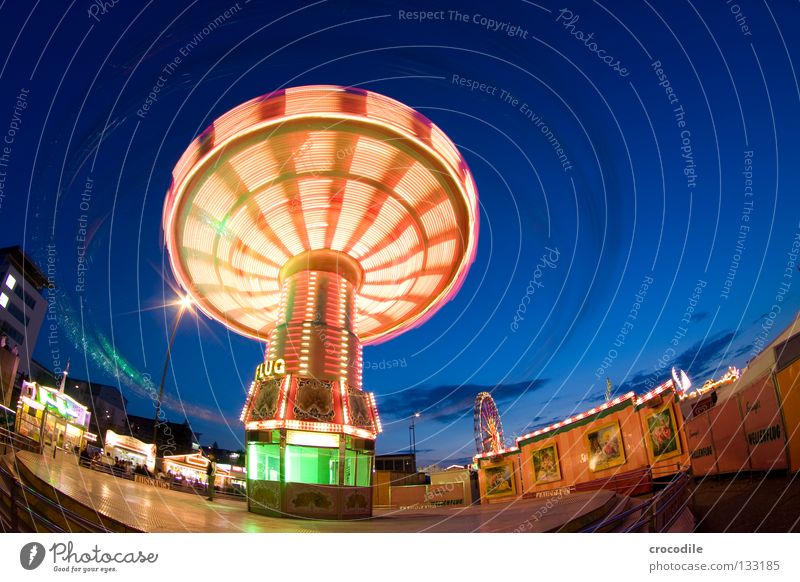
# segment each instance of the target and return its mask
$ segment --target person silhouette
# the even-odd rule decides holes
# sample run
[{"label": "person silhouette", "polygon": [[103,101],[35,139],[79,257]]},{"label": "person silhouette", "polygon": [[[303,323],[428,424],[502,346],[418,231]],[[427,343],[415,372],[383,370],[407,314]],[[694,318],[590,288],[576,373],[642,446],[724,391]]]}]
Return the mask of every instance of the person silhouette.
[{"label": "person silhouette", "polygon": [[215,454],[209,454],[208,458],[209,462],[206,469],[208,486],[208,495],[207,500],[214,501],[214,495],[215,491],[214,486],[217,467],[215,458]]}]

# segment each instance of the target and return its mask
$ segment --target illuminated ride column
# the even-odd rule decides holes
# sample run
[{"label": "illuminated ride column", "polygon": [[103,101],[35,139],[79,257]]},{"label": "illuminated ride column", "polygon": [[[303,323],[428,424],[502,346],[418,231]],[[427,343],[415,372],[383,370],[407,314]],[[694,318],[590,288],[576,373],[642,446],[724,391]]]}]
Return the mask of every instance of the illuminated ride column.
[{"label": "illuminated ride column", "polygon": [[381,429],[373,394],[362,391],[362,346],[385,341],[425,322],[459,290],[475,257],[478,229],[478,195],[468,166],[450,139],[424,115],[386,96],[360,89],[332,86],[308,86],[281,90],[253,99],[224,114],[195,139],[177,163],[164,208],[163,225],[170,264],[178,282],[200,310],[237,333],[267,344],[264,362],[259,365],[242,413],[246,439],[249,510],[265,514],[344,519],[371,516],[374,443]]},{"label": "illuminated ride column", "polygon": [[251,511],[273,515],[299,515],[336,518],[361,517],[371,515],[374,443],[380,424],[373,395],[361,390],[361,344],[354,330],[356,294],[363,276],[362,268],[349,256],[329,250],[315,250],[296,256],[285,264],[280,273],[281,297],[278,319],[269,339],[266,363],[259,368],[244,409],[247,442],[248,490]]}]

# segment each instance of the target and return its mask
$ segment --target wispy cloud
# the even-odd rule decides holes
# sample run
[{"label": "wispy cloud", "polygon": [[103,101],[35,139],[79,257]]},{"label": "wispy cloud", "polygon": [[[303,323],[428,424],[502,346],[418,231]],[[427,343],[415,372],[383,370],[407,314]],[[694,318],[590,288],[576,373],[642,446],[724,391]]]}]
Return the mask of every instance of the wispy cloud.
[{"label": "wispy cloud", "polygon": [[537,379],[511,384],[500,384],[493,386],[487,386],[471,384],[457,385],[443,385],[399,393],[378,399],[379,409],[388,411],[384,416],[390,419],[400,419],[409,417],[418,411],[428,420],[433,420],[443,423],[448,423],[466,414],[471,414],[475,398],[478,393],[485,391],[491,393],[496,403],[501,404],[538,390],[547,383],[548,379]]}]

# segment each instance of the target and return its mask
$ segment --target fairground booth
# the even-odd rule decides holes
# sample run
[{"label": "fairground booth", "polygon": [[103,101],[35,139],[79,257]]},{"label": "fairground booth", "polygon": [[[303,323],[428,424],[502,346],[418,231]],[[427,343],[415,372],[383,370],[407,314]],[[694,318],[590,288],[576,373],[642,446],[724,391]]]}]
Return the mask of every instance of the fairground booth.
[{"label": "fairground booth", "polygon": [[104,453],[115,459],[119,459],[130,462],[135,466],[143,465],[151,472],[155,472],[156,454],[156,445],[151,443],[146,443],[131,436],[118,434],[111,430],[107,430],[104,443]]},{"label": "fairground booth", "polygon": [[800,356],[800,318],[796,320],[775,339],[761,350],[741,373],[732,367],[720,380],[708,382],[698,389],[686,394],[681,404],[686,418],[686,434],[691,452],[692,472],[697,476],[744,472],[787,471],[795,474],[800,468]]},{"label": "fairground booth", "polygon": [[478,228],[477,190],[466,162],[450,139],[425,116],[390,98],[362,89],[333,86],[305,86],[276,91],[242,104],[220,117],[190,145],[175,167],[163,214],[165,239],[174,276],[199,310],[244,336],[267,343],[264,362],[260,365],[241,414],[245,427],[249,511],[277,516],[290,515],[336,519],[363,518],[372,514],[372,481],[375,438],[381,429],[374,396],[362,386],[362,345],[388,340],[427,320],[460,289],[476,253]]},{"label": "fairground booth", "polygon": [[96,436],[88,431],[90,416],[87,407],[57,389],[44,386],[31,382],[23,381],[17,408],[16,423],[16,431],[20,434],[40,443],[44,446],[55,446],[72,452],[81,450],[86,442],[95,442]]},{"label": "fairground booth", "polygon": [[488,453],[477,457],[482,498],[488,502],[509,500],[522,496],[544,496],[582,490],[613,489],[631,496],[651,491],[654,480],[665,479],[689,467],[689,454],[682,428],[683,421],[672,379],[640,397],[631,392],[589,410],[518,438],[517,447],[497,454]]},{"label": "fairground booth", "polygon": [[[168,456],[163,457],[162,464],[162,471],[166,474],[170,475],[175,483],[189,485],[200,483],[208,485],[207,470],[210,460],[199,452],[197,453]],[[222,489],[235,489],[243,492],[245,488],[246,478],[245,468],[233,465],[218,463],[215,480],[215,487]]]}]

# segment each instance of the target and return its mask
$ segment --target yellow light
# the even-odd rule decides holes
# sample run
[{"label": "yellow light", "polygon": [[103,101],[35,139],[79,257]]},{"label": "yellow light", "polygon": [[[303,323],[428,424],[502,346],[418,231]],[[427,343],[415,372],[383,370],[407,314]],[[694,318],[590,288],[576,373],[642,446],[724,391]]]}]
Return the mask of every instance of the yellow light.
[{"label": "yellow light", "polygon": [[286,439],[287,444],[310,446],[331,448],[335,448],[339,446],[340,439],[338,434],[333,433],[315,432],[308,432],[292,430],[287,430]]}]

